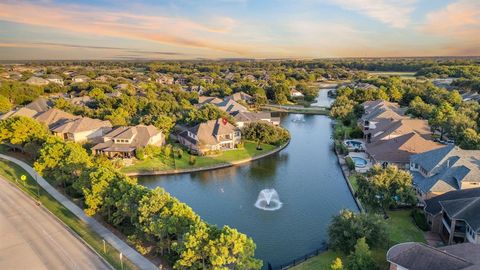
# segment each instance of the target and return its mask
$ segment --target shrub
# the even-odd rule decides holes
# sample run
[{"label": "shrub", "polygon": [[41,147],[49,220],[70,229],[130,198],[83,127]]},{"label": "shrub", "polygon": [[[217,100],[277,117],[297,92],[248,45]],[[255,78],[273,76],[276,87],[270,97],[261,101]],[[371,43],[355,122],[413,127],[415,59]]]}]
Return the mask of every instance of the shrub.
[{"label": "shrub", "polygon": [[144,160],[145,158],[145,152],[144,148],[140,147],[141,148],[137,148],[136,153],[136,158],[139,160]]},{"label": "shrub", "polygon": [[429,228],[425,214],[419,209],[414,209],[411,213],[413,219],[415,223],[420,229],[424,231],[428,231]]},{"label": "shrub", "polygon": [[337,140],[336,140],[334,144],[334,146],[336,150],[339,154],[346,154],[348,153],[348,149],[347,148],[341,141]]},{"label": "shrub", "polygon": [[360,139],[363,138],[363,132],[359,127],[355,127],[355,128],[351,130],[349,135],[351,139],[352,138],[356,138]]},{"label": "shrub", "polygon": [[192,155],[190,155],[189,160],[189,164],[191,165],[195,165],[196,161],[196,156]]},{"label": "shrub", "polygon": [[151,145],[147,145],[144,150],[145,151],[145,155],[149,157],[153,157],[158,156],[162,153],[162,148],[159,146]]},{"label": "shrub", "polygon": [[346,164],[350,171],[356,170],[355,169],[355,163],[351,157],[349,156],[348,155],[345,159]]},{"label": "shrub", "polygon": [[244,141],[240,142],[237,144],[237,148],[240,149],[244,149],[244,142],[242,142]]}]

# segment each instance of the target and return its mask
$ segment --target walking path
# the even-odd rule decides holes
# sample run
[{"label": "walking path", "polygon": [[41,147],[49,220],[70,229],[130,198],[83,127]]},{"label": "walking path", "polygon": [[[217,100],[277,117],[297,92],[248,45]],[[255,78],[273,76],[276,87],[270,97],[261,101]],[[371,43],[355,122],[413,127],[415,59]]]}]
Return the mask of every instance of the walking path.
[{"label": "walking path", "polygon": [[34,169],[24,162],[15,158],[6,155],[0,154],[0,158],[10,161],[20,166],[32,176],[42,188],[46,191],[59,202],[81,220],[89,225],[91,229],[120,252],[134,264],[141,269],[158,269],[158,267],[148,260],[101,224],[96,220],[86,215],[84,211],[59,192],[53,187],[42,177],[34,171]]}]

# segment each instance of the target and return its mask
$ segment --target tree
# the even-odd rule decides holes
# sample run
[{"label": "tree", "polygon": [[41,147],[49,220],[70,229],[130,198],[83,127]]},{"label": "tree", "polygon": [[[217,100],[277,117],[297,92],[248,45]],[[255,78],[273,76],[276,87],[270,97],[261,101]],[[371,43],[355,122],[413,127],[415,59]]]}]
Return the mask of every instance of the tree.
[{"label": "tree", "polygon": [[96,214],[101,208],[107,195],[106,193],[111,182],[115,181],[119,181],[123,180],[123,176],[121,175],[112,168],[107,167],[103,166],[95,167],[88,171],[84,177],[85,179],[82,189],[87,207],[85,210],[85,214],[92,216]]},{"label": "tree", "polygon": [[3,114],[10,111],[13,107],[13,105],[8,98],[2,95],[0,95],[0,114]]},{"label": "tree", "polygon": [[349,255],[347,263],[347,269],[352,270],[374,270],[378,269],[378,267],[373,259],[370,249],[366,241],[365,237],[361,237],[363,238],[358,239],[354,251]]},{"label": "tree", "polygon": [[400,203],[409,204],[413,204],[416,202],[415,195],[412,184],[412,175],[408,172],[400,169],[396,166],[390,165],[383,169],[380,165],[374,165],[368,175],[368,177],[360,176],[357,179],[358,189],[357,193],[360,200],[368,205],[381,208],[385,212],[389,207],[393,207]]},{"label": "tree", "polygon": [[330,267],[331,270],[343,270],[343,263],[341,259],[337,257],[332,263]]},{"label": "tree", "polygon": [[29,142],[38,141],[43,141],[46,136],[47,136],[48,132],[47,128],[38,122],[30,118],[19,116],[21,117],[13,117],[0,121],[0,141],[8,143],[15,145],[23,145]]},{"label": "tree", "polygon": [[68,194],[73,195],[83,194],[82,186],[76,185],[71,189],[73,183],[80,181],[79,178],[82,174],[83,170],[88,168],[93,164],[90,156],[82,146],[73,142],[63,142],[60,138],[49,136],[40,150],[38,157],[34,164],[35,170],[40,174],[51,180],[56,182],[56,184],[63,187]]},{"label": "tree", "polygon": [[443,138],[445,131],[448,127],[448,121],[449,117],[453,117],[455,113],[454,108],[447,102],[442,102],[439,106],[434,109],[433,112],[432,118],[429,119],[429,123],[432,127],[432,128],[440,130],[440,138]]},{"label": "tree", "polygon": [[338,118],[342,120],[352,116],[354,110],[355,102],[352,101],[345,96],[339,96],[332,105],[330,112],[330,115],[334,118]]},{"label": "tree", "polygon": [[154,126],[161,130],[165,137],[168,137],[172,128],[174,127],[175,123],[175,121],[170,117],[163,115],[159,115],[154,123]]},{"label": "tree", "polygon": [[259,143],[264,143],[278,146],[284,144],[291,138],[287,130],[281,127],[272,125],[268,123],[262,122],[252,122],[244,126],[242,130],[242,136],[247,140],[255,141]]},{"label": "tree", "polygon": [[336,216],[334,216],[328,229],[329,239],[329,247],[335,250],[339,250],[348,254],[353,250],[358,239],[365,237],[368,244],[375,247],[380,247],[387,241],[387,230],[385,221],[380,215],[361,213],[355,213],[348,210],[343,210]]}]

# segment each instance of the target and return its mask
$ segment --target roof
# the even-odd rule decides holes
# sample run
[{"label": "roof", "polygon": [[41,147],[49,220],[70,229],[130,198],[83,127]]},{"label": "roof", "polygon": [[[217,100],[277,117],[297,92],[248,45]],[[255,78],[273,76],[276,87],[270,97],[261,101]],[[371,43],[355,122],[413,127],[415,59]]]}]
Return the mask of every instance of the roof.
[{"label": "roof", "polygon": [[36,85],[44,85],[49,84],[49,81],[39,77],[33,76],[31,77],[25,81],[27,84]]},{"label": "roof", "polygon": [[[224,123],[222,119],[218,119],[216,120],[211,120],[204,123],[201,123],[182,132],[179,135],[195,144],[199,143],[207,145],[215,145],[221,142],[215,136],[230,134],[240,130],[228,122]],[[188,136],[188,131],[196,135],[199,141],[194,140]]]},{"label": "roof", "polygon": [[86,117],[82,117],[64,123],[53,129],[52,131],[58,133],[76,133],[80,132],[96,130],[96,129],[108,127],[112,127],[111,123],[108,121],[104,121],[96,119],[94,119]]},{"label": "roof", "polygon": [[[150,139],[155,136],[162,133],[161,131],[152,125],[144,126],[146,125],[138,125],[136,126],[124,127],[124,126],[116,128],[103,136],[105,142],[96,145],[91,149],[97,150],[101,150],[107,152],[120,152],[131,151],[141,147],[144,147],[150,144]],[[124,139],[131,140],[131,142],[127,144],[119,144],[114,142],[113,139]]]},{"label": "roof", "polygon": [[473,197],[471,198],[464,198],[452,200],[442,201],[439,202],[442,207],[443,211],[448,214],[448,216],[454,219],[464,220],[474,231],[479,232],[480,230],[480,197]]},{"label": "roof", "polygon": [[21,116],[31,118],[32,118],[39,113],[38,112],[34,110],[29,109],[24,107],[17,109],[6,113],[2,115],[0,115],[0,120],[8,119],[8,118],[17,116]]},{"label": "roof", "polygon": [[62,80],[64,79],[60,76],[56,74],[49,74],[47,78],[49,79]]},{"label": "roof", "polygon": [[441,206],[439,202],[442,201],[446,201],[459,199],[470,198],[475,198],[480,197],[480,188],[471,188],[473,189],[456,190],[448,192],[445,193],[434,197],[425,201],[425,206],[424,210],[428,213],[434,215],[439,214],[441,211]]},{"label": "roof", "polygon": [[248,112],[248,109],[244,106],[240,104],[234,100],[229,98],[227,98],[221,102],[214,104],[217,106],[222,110],[226,111],[227,113],[240,112]]},{"label": "roof", "polygon": [[38,112],[43,112],[48,110],[50,107],[51,103],[48,99],[41,97],[39,97],[24,107]]},{"label": "roof", "polygon": [[429,173],[430,177],[426,177],[417,172],[413,173],[414,179],[414,183],[418,188],[424,192],[444,192],[452,190],[461,189],[461,184],[469,182],[480,182],[480,150],[463,150],[453,145],[449,145],[442,148],[416,155],[412,155],[410,161],[419,165]]},{"label": "roof", "polygon": [[241,100],[245,101],[249,101],[253,99],[254,98],[250,95],[245,93],[246,92],[240,91],[242,92],[238,92],[231,95],[230,98],[236,101],[240,101]]},{"label": "roof", "polygon": [[35,119],[40,122],[46,125],[50,128],[52,128],[59,125],[71,120],[79,118],[79,117],[55,108],[52,108],[35,116]]},{"label": "roof", "polygon": [[210,103],[214,104],[219,103],[223,101],[222,99],[216,97],[200,96],[198,101],[198,105],[204,105],[208,103]]},{"label": "roof", "polygon": [[390,139],[380,140],[376,142],[366,145],[366,150],[368,154],[378,161],[386,161],[396,163],[408,163],[412,154],[420,153],[441,147],[441,145],[432,141],[423,138],[415,132],[412,132],[407,134],[403,135]]},{"label": "roof", "polygon": [[236,122],[252,122],[256,121],[267,120],[272,119],[271,114],[267,112],[257,112],[259,113],[253,112],[242,112],[238,111],[232,114]]},{"label": "roof", "polygon": [[[453,253],[451,253],[420,243],[409,242],[398,244],[390,248],[387,253],[387,261],[395,264],[407,269],[412,270],[459,270],[466,269],[475,265],[476,263],[466,259]],[[456,249],[458,245],[450,246],[450,251]]]}]

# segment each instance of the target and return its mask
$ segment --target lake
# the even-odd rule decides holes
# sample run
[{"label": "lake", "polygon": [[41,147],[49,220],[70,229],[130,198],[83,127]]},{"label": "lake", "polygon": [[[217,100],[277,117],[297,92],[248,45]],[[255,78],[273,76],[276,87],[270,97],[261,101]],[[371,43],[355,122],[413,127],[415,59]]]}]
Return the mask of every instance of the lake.
[{"label": "lake", "polygon": [[[282,116],[281,124],[291,132],[291,141],[287,148],[276,154],[244,165],[211,171],[165,176],[141,177],[140,183],[150,188],[161,186],[173,195],[190,206],[207,222],[221,226],[227,224],[252,237],[257,245],[256,256],[264,261],[265,267],[269,261],[274,266],[291,261],[321,247],[323,242],[327,240],[327,228],[332,216],[344,208],[358,210],[345,181],[332,148],[331,131],[331,121],[327,116],[313,115],[291,114]],[[254,205],[261,189],[273,188],[278,192],[280,200],[283,204],[282,208],[276,211],[266,211],[258,209]]]}]

